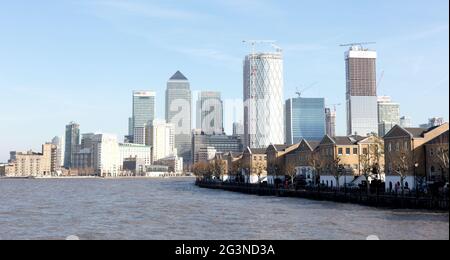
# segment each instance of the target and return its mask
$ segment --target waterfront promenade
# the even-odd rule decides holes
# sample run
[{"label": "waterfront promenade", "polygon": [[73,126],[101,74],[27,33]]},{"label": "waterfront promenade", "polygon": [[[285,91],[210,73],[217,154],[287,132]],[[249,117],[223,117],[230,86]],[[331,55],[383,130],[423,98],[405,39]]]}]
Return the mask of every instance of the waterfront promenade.
[{"label": "waterfront promenade", "polygon": [[225,191],[236,192],[261,196],[295,197],[323,201],[330,201],[340,203],[352,203],[367,206],[386,208],[409,209],[420,209],[444,211],[449,211],[449,201],[448,194],[437,197],[429,195],[425,196],[422,195],[418,196],[412,193],[396,194],[378,192],[374,194],[370,194],[360,189],[341,189],[341,190],[317,188],[300,189],[278,188],[271,186],[256,184],[248,184],[232,183],[213,181],[208,181],[197,179],[195,184],[201,188],[227,190]]}]

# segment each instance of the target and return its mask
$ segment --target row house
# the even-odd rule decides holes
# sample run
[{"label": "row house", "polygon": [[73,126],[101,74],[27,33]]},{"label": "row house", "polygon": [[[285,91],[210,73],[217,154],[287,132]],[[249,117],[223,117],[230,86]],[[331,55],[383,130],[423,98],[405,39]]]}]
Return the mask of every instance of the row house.
[{"label": "row house", "polygon": [[350,137],[339,136],[333,137],[325,136],[318,146],[315,152],[319,158],[320,162],[319,170],[320,174],[320,183],[332,188],[337,187],[342,187],[351,183],[355,180],[355,176],[360,176],[360,151],[358,143],[366,138],[359,136],[348,136]]},{"label": "row house", "polygon": [[241,175],[246,183],[253,183],[251,184],[263,182],[267,177],[267,160],[266,149],[246,148],[243,153],[241,161]]},{"label": "row house", "polygon": [[268,147],[266,151],[267,158],[268,184],[274,184],[276,179],[284,180],[286,175],[289,175],[288,172],[289,171],[288,166],[296,167],[295,163],[292,165],[293,161],[287,161],[286,156],[293,151],[298,148],[299,144],[294,145],[290,146],[286,145],[273,145],[273,144]]},{"label": "row house", "polygon": [[[434,148],[441,142],[441,147],[446,145],[444,143],[445,136],[440,136],[449,130],[449,123],[443,125],[427,129],[421,128],[404,128],[398,125],[389,131],[384,138],[385,146],[385,161],[386,183],[386,189],[391,190],[395,187],[401,186],[402,187],[412,189],[423,188],[432,178],[431,173],[432,167],[436,173],[436,167],[429,163],[433,156],[427,160],[426,148],[428,144],[429,154],[434,153]],[[446,144],[448,147],[448,140]]]},{"label": "row house", "polygon": [[313,141],[302,140],[296,149],[290,152],[286,156],[286,163],[295,165],[296,175],[305,180],[306,184],[311,185],[315,185],[319,183],[321,179],[318,179],[317,169],[320,169],[321,160],[316,154],[315,152],[320,143],[321,142]]},{"label": "row house", "polygon": [[425,162],[427,174],[427,180],[429,184],[433,184],[444,185],[449,182],[449,130],[448,130],[438,136],[425,144],[425,150],[426,158]]},{"label": "row house", "polygon": [[244,182],[244,181],[241,176],[241,167],[243,155],[242,153],[229,152],[225,154],[224,159],[226,160],[226,164],[228,176],[229,181],[237,181]]}]

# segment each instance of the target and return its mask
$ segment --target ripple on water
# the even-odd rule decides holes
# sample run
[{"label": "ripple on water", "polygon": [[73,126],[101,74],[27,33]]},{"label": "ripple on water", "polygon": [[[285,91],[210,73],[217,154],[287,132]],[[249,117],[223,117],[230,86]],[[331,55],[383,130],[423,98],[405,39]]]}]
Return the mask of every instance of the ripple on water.
[{"label": "ripple on water", "polygon": [[355,205],[313,201],[294,198],[262,197],[215,190],[201,189],[194,186],[192,179],[140,179],[112,180],[87,179],[83,180],[0,180],[0,189],[2,193],[2,201],[0,205],[0,239],[65,239],[71,235],[84,239],[226,239],[364,239],[372,235],[384,239],[449,239],[449,213],[434,213],[423,211],[395,210],[383,210]]}]

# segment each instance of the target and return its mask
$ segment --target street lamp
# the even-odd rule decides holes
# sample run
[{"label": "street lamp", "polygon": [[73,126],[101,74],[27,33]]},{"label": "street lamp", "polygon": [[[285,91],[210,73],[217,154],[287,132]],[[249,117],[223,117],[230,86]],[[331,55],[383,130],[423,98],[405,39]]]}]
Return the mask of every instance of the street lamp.
[{"label": "street lamp", "polygon": [[414,176],[415,186],[416,192],[416,196],[418,196],[418,191],[417,176],[417,168],[419,167],[419,163],[416,162],[414,165]]}]

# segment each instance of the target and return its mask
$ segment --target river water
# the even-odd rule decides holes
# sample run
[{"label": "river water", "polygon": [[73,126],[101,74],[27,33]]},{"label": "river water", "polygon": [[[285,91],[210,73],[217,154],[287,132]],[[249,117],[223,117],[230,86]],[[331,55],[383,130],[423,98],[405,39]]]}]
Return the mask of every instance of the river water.
[{"label": "river water", "polygon": [[14,180],[0,180],[0,239],[64,239],[75,236],[83,240],[98,239],[121,239],[233,240],[248,239],[256,240],[269,239],[352,239],[363,240],[370,236],[375,236],[383,240],[400,239],[449,239],[449,214],[423,211],[399,210],[386,210],[355,205],[313,201],[295,198],[261,197],[216,190],[200,189],[193,185],[194,180],[190,178],[181,179],[122,179],[118,180],[90,179]]}]

